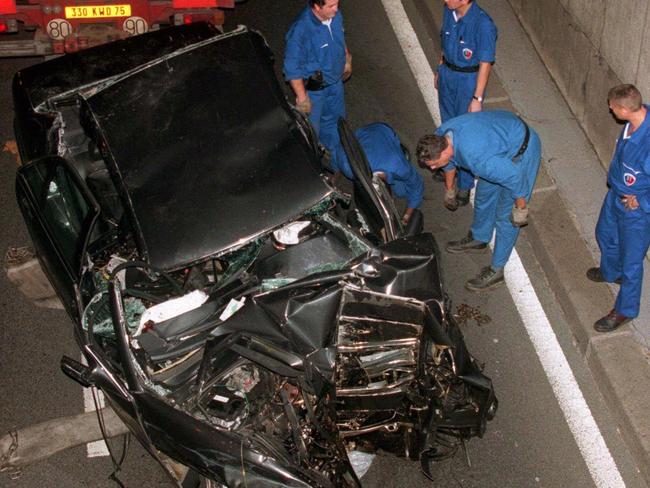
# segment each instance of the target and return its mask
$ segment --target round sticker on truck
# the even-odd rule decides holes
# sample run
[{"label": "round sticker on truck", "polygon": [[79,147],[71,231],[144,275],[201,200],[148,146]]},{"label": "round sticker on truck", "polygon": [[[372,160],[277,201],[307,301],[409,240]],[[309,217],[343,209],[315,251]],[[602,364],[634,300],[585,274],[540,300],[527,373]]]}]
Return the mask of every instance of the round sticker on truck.
[{"label": "round sticker on truck", "polygon": [[68,36],[72,33],[72,25],[66,19],[57,18],[49,21],[46,27],[46,31],[49,37],[55,40],[62,40]]},{"label": "round sticker on truck", "polygon": [[144,18],[137,16],[131,16],[124,21],[123,26],[123,30],[131,35],[135,35],[142,34],[148,32],[148,26],[147,22]]}]

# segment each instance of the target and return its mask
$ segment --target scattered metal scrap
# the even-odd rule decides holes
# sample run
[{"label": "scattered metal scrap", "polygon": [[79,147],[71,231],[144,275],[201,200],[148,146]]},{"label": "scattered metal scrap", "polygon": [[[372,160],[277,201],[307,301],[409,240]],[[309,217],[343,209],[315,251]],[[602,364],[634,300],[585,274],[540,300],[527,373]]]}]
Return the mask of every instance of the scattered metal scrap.
[{"label": "scattered metal scrap", "polygon": [[12,247],[14,246],[8,248],[5,255],[5,263],[6,267],[22,264],[26,262],[35,256],[28,246],[16,247]]},{"label": "scattered metal scrap", "polygon": [[17,164],[20,165],[21,161],[16,141],[14,140],[9,140],[5,142],[5,143],[2,150],[5,152],[10,153],[14,157]]},{"label": "scattered metal scrap", "polygon": [[459,325],[463,326],[466,325],[468,320],[474,320],[478,326],[481,326],[490,323],[492,319],[489,315],[482,313],[480,307],[476,306],[476,307],[465,303],[461,303],[461,304],[457,306],[456,313],[454,316]]}]

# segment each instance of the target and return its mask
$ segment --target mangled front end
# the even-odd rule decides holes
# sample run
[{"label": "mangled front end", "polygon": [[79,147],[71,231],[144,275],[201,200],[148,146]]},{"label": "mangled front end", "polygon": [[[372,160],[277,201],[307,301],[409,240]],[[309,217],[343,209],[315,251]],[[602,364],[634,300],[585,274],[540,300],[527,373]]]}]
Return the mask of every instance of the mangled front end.
[{"label": "mangled front end", "polygon": [[247,295],[244,306],[212,331],[195,366],[178,375],[155,373],[157,386],[167,389],[162,400],[175,406],[174,415],[185,413],[186,420],[173,419],[175,436],[151,424],[148,429],[155,446],[206,476],[231,486],[360,486],[346,453],[353,450],[373,453],[379,449],[420,461],[426,475],[431,476],[430,462],[452,454],[461,441],[483,434],[486,422],[495,414],[496,402],[491,383],[467,351],[460,330],[447,312],[448,307],[438,290],[433,240],[426,234],[389,243],[344,270],[319,273],[274,290]]},{"label": "mangled front end", "polygon": [[357,289],[348,288],[345,292],[339,324],[337,374],[338,417],[341,436],[347,440],[349,447],[373,452],[380,448],[398,455],[421,460],[425,474],[431,477],[429,461],[443,458],[453,453],[460,442],[471,437],[484,435],[486,421],[495,414],[496,402],[490,380],[483,376],[472,357],[467,353],[462,337],[455,323],[446,320],[444,327],[429,307],[435,304]]}]

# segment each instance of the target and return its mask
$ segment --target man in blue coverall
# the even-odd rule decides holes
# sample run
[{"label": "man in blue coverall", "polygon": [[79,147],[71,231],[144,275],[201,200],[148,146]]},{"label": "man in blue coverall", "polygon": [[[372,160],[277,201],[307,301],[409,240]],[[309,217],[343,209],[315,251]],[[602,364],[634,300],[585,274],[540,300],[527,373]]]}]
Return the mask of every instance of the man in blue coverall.
[{"label": "man in blue coverall", "polygon": [[650,121],[648,115],[649,106],[642,104],[642,98],[638,89],[630,84],[616,86],[609,91],[608,102],[610,110],[617,119],[626,123],[618,139],[607,177],[609,189],[601,210],[596,228],[596,237],[601,253],[600,267],[588,269],[587,276],[590,280],[598,282],[615,282],[621,285],[613,308],[610,313],[595,322],[594,327],[598,332],[610,332],[638,316],[639,312],[643,273],[643,261],[650,245]]},{"label": "man in blue coverall", "polygon": [[418,141],[417,154],[419,163],[433,170],[445,167],[445,202],[455,197],[454,179],[457,168],[467,169],[479,177],[475,197],[475,211],[470,231],[464,239],[447,243],[446,250],[451,253],[471,253],[484,252],[495,231],[496,235],[491,265],[483,268],[477,277],[466,282],[465,287],[472,291],[483,291],[504,283],[503,269],[513,249],[521,227],[527,224],[528,206],[540,164],[541,144],[538,135],[517,116],[509,112],[500,110],[465,114],[452,119],[441,125],[435,134],[425,136]]},{"label": "man in blue coverall", "polygon": [[[296,108],[307,114],[322,144],[332,153],[339,141],[337,126],[338,119],[345,116],[345,107],[343,83],[352,73],[351,57],[345,42],[342,15],[339,11],[339,0],[309,0],[309,4],[299,15],[290,28],[285,38],[286,46],[284,64],[284,74],[296,96]],[[336,158],[332,157],[332,170],[338,170]]]},{"label": "man in blue coverall", "polygon": [[[383,123],[374,123],[361,127],[354,132],[365,154],[373,174],[379,173],[381,178],[388,183],[394,196],[400,198],[406,199],[407,207],[402,218],[402,223],[407,224],[414,210],[419,207],[423,199],[424,184],[423,179],[414,166],[406,159],[398,136],[391,127]],[[354,181],[355,177],[344,152],[341,147],[338,151],[341,172],[348,178]]]},{"label": "man in blue coverall", "polygon": [[[441,30],[441,41],[442,51],[437,72],[435,74],[435,85],[439,92],[439,105],[442,122],[469,112],[480,112],[492,66],[495,60],[496,50],[497,28],[488,14],[473,0],[445,0],[443,22]],[[465,169],[458,168],[458,185],[459,191],[456,201],[447,206],[451,210],[468,204],[470,191],[474,183],[474,175]]]}]

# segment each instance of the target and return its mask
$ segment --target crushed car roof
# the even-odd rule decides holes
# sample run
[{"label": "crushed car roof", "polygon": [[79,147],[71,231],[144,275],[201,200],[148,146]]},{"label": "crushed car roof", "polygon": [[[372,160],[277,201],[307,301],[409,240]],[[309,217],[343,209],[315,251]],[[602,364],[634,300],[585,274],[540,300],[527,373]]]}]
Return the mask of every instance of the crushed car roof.
[{"label": "crushed car roof", "polygon": [[53,97],[65,92],[93,82],[120,74],[203,39],[213,37],[219,33],[213,25],[199,22],[172,29],[159,30],[97,46],[78,52],[68,54],[25,68],[18,72],[14,80],[14,87],[30,101],[31,106],[35,108]]},{"label": "crushed car roof", "polygon": [[299,131],[268,60],[263,39],[256,33],[241,30],[233,34],[216,37],[161,57],[87,97],[85,108],[96,126],[107,164],[118,184],[138,229],[144,253],[152,265],[165,269],[178,268],[219,252],[234,247],[297,217],[323,199],[332,191],[321,178],[312,152]]}]

